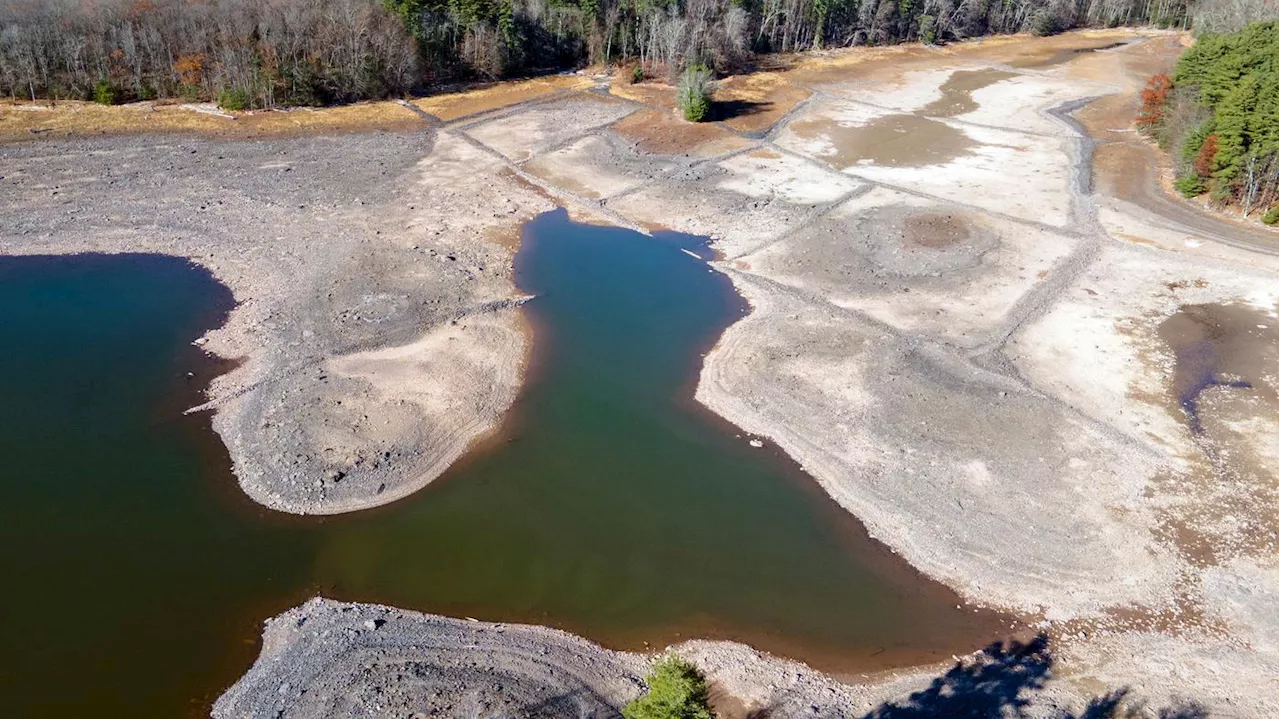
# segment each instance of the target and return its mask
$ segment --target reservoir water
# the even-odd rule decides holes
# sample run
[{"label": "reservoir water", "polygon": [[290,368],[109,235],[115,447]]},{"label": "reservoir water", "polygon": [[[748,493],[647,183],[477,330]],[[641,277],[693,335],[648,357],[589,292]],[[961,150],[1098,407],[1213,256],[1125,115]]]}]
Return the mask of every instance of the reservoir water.
[{"label": "reservoir water", "polygon": [[0,690],[10,716],[197,716],[253,662],[261,620],[318,593],[460,616],[551,624],[617,648],[659,647],[688,636],[733,638],[837,672],[879,669],[947,658],[1002,637],[1009,619],[969,607],[877,544],[790,461],[768,445],[760,448],[691,399],[702,356],[745,307],[723,275],[710,271],[699,239],[666,232],[649,239],[631,231],[572,223],[561,210],[529,223],[516,267],[519,287],[537,297],[524,307],[534,331],[535,351],[526,387],[502,430],[425,490],[389,507],[334,518],[295,518],[258,508],[240,494],[206,416],[182,416],[216,369],[191,343],[230,309],[231,295],[206,272],[179,259],[142,255],[0,258],[0,443],[6,499],[0,506],[0,610],[6,618]]}]

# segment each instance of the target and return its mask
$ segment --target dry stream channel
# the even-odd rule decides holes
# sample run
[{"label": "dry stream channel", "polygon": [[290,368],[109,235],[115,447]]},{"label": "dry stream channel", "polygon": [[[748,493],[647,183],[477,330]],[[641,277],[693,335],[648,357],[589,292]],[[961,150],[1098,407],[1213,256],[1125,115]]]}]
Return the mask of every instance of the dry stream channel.
[{"label": "dry stream channel", "polygon": [[649,239],[628,230],[575,224],[558,211],[530,222],[515,267],[520,288],[536,297],[525,308],[537,338],[525,389],[501,432],[421,493],[387,507],[340,517],[298,518],[263,510],[240,495],[207,416],[183,416],[217,368],[190,344],[231,309],[230,293],[204,271],[182,260],[156,255],[0,258],[0,389],[0,450],[7,459],[11,496],[0,506],[1,570],[10,590],[0,594],[8,666],[0,676],[8,712],[23,717],[206,715],[212,699],[247,669],[256,653],[261,621],[316,593],[459,616],[554,625],[621,649],[657,648],[683,637],[733,638],[839,673],[920,664],[976,648],[1009,632],[1009,618],[972,608],[873,541],[794,464],[771,446],[760,447],[691,399],[702,355],[747,307],[725,276],[708,268],[709,252],[698,238],[666,232]]}]

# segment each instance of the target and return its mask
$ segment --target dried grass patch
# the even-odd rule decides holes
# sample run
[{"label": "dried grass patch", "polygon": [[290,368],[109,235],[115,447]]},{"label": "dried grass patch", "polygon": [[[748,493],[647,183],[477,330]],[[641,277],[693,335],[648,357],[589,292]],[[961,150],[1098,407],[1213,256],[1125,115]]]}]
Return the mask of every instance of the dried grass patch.
[{"label": "dried grass patch", "polygon": [[379,129],[408,129],[421,126],[422,122],[412,111],[393,101],[364,103],[326,108],[304,108],[236,113],[214,113],[197,111],[190,105],[148,102],[116,106],[107,106],[81,101],[60,101],[56,103],[24,103],[8,101],[0,104],[0,141],[10,142],[41,138],[58,138],[121,134],[160,133],[188,133],[235,137],[312,132],[357,131]]}]

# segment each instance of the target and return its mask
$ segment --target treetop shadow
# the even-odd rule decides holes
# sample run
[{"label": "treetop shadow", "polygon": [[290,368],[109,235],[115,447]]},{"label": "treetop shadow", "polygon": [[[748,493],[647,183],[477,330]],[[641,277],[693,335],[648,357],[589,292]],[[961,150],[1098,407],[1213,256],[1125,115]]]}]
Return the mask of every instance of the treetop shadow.
[{"label": "treetop shadow", "polygon": [[1160,719],[1207,719],[1209,715],[1204,706],[1192,701],[1181,701],[1153,712],[1141,701],[1133,698],[1129,689],[1124,687],[1092,699],[1079,714],[1055,705],[1053,699],[1041,693],[1051,680],[1054,658],[1046,635],[1041,634],[1027,642],[992,643],[976,656],[960,661],[944,674],[934,679],[928,687],[904,699],[884,704],[867,714],[863,719],[917,719],[937,717],[964,719],[1129,719],[1154,716]]}]

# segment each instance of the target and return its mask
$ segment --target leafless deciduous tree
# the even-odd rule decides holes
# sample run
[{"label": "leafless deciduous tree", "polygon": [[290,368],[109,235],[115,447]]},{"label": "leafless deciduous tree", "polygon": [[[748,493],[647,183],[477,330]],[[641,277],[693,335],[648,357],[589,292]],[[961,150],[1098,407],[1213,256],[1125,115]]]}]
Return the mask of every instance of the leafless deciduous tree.
[{"label": "leafless deciduous tree", "polygon": [[416,48],[399,21],[370,0],[108,0],[95,3],[35,0],[11,0],[0,7],[0,89],[8,94],[53,97],[91,97],[98,86],[107,85],[118,100],[173,95],[214,99],[227,90],[243,93],[250,105],[329,103],[400,92],[416,84],[419,74]]},{"label": "leafless deciduous tree", "polygon": [[1053,31],[1083,25],[1182,24],[1192,15],[1213,28],[1275,12],[1275,0],[1205,0],[1189,14],[1186,0],[94,0],[0,0],[0,92],[16,97],[93,98],[118,101],[163,96],[226,100],[238,105],[317,104],[387,96],[442,81],[468,77],[492,77],[582,64],[638,61],[651,72],[675,76],[689,64],[704,64],[722,73],[738,70],[755,53],[917,40],[932,42],[1020,30]]}]

